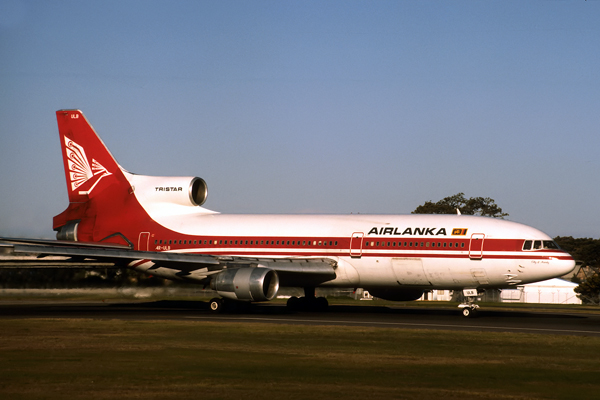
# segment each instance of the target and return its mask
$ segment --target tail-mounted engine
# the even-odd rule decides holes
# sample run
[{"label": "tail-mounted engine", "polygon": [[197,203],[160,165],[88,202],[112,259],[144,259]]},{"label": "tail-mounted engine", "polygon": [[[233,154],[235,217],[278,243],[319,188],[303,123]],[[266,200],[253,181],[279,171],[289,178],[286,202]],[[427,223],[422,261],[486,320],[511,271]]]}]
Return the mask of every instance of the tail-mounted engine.
[{"label": "tail-mounted engine", "polygon": [[57,240],[61,240],[76,241],[78,240],[77,233],[78,227],[80,220],[74,220],[66,222],[66,224],[57,229],[57,235],[56,233]]},{"label": "tail-mounted engine", "polygon": [[279,289],[279,279],[276,271],[267,268],[247,267],[242,268],[226,269],[216,275],[211,282],[211,288],[216,291],[220,296],[236,300],[251,301],[266,301],[271,300],[276,296]]},{"label": "tail-mounted engine", "polygon": [[129,181],[136,196],[143,205],[148,204],[167,203],[185,206],[199,206],[203,205],[207,198],[207,184],[202,178],[196,177],[171,177],[149,176],[138,175],[126,173],[126,176]]}]

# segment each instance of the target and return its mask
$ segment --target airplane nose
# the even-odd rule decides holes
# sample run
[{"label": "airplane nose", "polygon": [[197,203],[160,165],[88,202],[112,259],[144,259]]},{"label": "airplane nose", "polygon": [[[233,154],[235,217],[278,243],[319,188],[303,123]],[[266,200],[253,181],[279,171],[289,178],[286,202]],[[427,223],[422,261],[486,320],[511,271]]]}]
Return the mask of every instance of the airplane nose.
[{"label": "airplane nose", "polygon": [[559,276],[565,275],[573,271],[576,265],[575,260],[566,252],[565,255],[560,257],[554,257],[551,261],[552,268],[556,273]]}]

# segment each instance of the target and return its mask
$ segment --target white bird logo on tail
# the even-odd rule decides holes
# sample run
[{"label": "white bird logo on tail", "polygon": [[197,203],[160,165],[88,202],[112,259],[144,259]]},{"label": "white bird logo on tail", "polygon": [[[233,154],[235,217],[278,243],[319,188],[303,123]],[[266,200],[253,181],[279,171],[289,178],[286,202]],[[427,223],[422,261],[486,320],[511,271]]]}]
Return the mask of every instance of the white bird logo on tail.
[{"label": "white bird logo on tail", "polygon": [[99,176],[94,184],[86,191],[79,191],[80,196],[89,194],[103,177],[111,175],[104,166],[94,159],[93,158],[91,167],[83,147],[64,136],[67,159],[72,192],[95,176]]}]

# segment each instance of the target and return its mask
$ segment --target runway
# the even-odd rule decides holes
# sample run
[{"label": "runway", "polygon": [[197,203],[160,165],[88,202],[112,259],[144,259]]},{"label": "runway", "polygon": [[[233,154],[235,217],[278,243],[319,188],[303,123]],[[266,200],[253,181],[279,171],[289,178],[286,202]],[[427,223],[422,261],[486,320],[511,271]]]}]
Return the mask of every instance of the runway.
[{"label": "runway", "polygon": [[332,305],[327,312],[305,312],[289,313],[284,305],[274,304],[254,304],[250,309],[242,313],[211,314],[206,303],[195,301],[175,301],[163,300],[144,302],[114,302],[110,303],[96,302],[35,302],[7,301],[0,303],[0,319],[19,318],[31,318],[149,320],[214,321],[239,323],[323,325],[409,329],[418,329],[510,332],[586,336],[600,336],[600,314],[576,312],[548,312],[531,309],[519,311],[480,310],[478,318],[463,318],[458,309],[441,308],[364,306],[358,305]]}]

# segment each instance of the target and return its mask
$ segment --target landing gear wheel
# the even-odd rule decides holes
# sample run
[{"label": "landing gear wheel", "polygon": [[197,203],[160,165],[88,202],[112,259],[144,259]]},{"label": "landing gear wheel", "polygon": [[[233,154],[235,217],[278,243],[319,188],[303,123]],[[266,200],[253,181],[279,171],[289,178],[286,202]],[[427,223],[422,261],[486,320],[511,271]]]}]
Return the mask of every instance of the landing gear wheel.
[{"label": "landing gear wheel", "polygon": [[221,313],[223,312],[225,307],[224,300],[220,298],[214,298],[210,300],[209,305],[210,311],[213,313]]},{"label": "landing gear wheel", "polygon": [[286,304],[287,307],[290,312],[306,311],[309,312],[317,312],[326,311],[329,305],[327,299],[324,297],[313,298],[301,297],[299,298],[295,296],[289,298]]},{"label": "landing gear wheel", "polygon": [[324,297],[319,297],[315,299],[314,305],[315,311],[317,311],[322,312],[327,310],[329,305],[327,299]]},{"label": "landing gear wheel", "polygon": [[463,316],[469,318],[473,318],[477,316],[477,309],[472,307],[464,307],[462,310],[462,312]]},{"label": "landing gear wheel", "polygon": [[295,296],[291,296],[287,301],[286,306],[288,310],[292,312],[298,312],[301,306],[301,299]]}]

